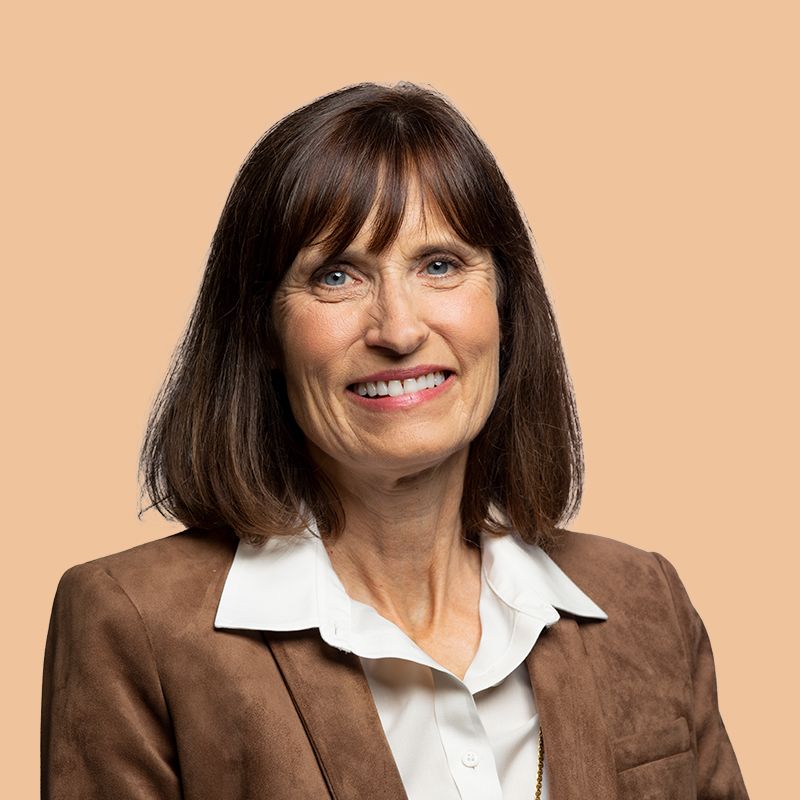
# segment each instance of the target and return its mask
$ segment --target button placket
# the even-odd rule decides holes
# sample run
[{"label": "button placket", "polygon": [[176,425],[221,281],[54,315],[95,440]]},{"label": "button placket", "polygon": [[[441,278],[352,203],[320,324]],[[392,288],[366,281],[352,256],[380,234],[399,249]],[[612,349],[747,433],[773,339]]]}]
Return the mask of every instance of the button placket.
[{"label": "button placket", "polygon": [[435,698],[434,702],[437,724],[452,776],[462,800],[502,800],[502,791],[496,765],[487,734],[478,714],[473,695],[464,683],[453,675],[442,672],[434,672]]}]

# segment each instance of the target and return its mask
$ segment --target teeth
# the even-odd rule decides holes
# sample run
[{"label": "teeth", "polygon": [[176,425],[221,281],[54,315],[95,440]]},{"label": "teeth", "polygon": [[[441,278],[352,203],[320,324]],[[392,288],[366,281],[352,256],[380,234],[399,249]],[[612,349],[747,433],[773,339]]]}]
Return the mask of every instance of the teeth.
[{"label": "teeth", "polygon": [[421,375],[416,378],[409,378],[402,381],[396,380],[359,383],[352,386],[352,390],[363,397],[390,396],[395,397],[433,388],[442,384],[445,380],[445,376],[442,370]]}]

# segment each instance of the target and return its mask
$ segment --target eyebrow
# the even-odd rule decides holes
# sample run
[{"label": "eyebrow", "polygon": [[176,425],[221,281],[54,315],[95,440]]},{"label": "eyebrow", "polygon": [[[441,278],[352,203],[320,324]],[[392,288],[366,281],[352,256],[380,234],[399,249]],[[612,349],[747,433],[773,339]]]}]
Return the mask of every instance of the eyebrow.
[{"label": "eyebrow", "polygon": [[[471,245],[458,238],[427,242],[412,253],[411,257],[417,259],[436,254],[447,252],[462,253],[466,256],[480,257],[483,252],[488,252],[488,248],[483,248]],[[303,250],[308,252],[308,258],[323,256],[325,260],[348,260],[374,254],[362,248],[354,248],[350,246],[341,251],[324,256],[324,246],[312,244]]]}]

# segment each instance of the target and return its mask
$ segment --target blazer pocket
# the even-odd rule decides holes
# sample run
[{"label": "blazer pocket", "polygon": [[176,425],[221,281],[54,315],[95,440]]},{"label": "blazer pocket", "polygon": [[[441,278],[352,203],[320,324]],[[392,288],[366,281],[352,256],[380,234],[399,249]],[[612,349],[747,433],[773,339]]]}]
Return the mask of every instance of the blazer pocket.
[{"label": "blazer pocket", "polygon": [[658,729],[641,732],[616,740],[613,744],[614,759],[618,773],[673,756],[689,751],[691,744],[688,726],[685,718],[679,718],[673,722]]}]

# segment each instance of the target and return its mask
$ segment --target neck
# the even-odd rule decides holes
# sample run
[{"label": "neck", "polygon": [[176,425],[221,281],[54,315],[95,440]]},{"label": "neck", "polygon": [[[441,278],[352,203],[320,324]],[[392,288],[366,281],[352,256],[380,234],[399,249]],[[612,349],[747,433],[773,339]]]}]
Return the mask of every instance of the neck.
[{"label": "neck", "polygon": [[[342,536],[326,545],[332,565],[350,597],[373,607],[383,616],[396,624],[440,663],[461,675],[471,661],[480,638],[478,605],[480,594],[480,551],[463,538],[460,510],[467,455],[466,449],[439,466],[414,475],[396,476],[370,474],[357,476],[352,472],[325,470],[338,490],[346,516],[346,526]],[[463,641],[457,654],[440,652],[449,640],[460,636]]]}]

